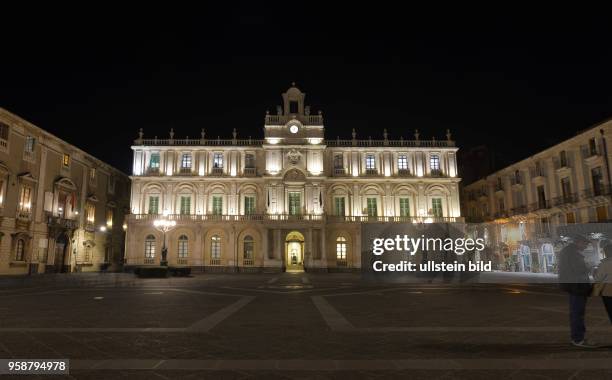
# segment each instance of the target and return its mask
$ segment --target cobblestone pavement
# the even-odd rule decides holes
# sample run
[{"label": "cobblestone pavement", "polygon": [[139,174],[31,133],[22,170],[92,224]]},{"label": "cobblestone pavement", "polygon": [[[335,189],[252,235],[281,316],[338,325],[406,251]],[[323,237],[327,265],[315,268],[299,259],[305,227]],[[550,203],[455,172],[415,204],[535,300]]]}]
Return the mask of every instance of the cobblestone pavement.
[{"label": "cobblestone pavement", "polygon": [[[380,284],[365,283],[355,274],[284,273],[280,274],[206,274],[188,278],[138,279],[128,274],[70,275],[20,280],[0,279],[0,358],[71,358],[71,378],[98,379],[301,378],[335,378],[520,379],[612,379],[612,349],[580,350],[569,346],[567,299],[553,284],[480,284],[430,283]],[[612,346],[612,328],[599,299],[591,299],[588,306],[587,325],[590,336]]]}]

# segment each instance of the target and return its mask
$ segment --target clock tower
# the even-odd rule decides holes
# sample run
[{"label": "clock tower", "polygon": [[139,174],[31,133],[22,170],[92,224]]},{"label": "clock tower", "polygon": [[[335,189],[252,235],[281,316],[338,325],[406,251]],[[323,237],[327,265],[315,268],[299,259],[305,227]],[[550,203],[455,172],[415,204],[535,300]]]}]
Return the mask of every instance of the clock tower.
[{"label": "clock tower", "polygon": [[315,115],[310,115],[310,107],[305,105],[305,98],[306,94],[302,92],[292,82],[292,86],[282,95],[283,105],[277,106],[276,115],[266,114],[265,125],[265,135],[266,143],[273,145],[279,144],[283,145],[322,144],[324,136],[323,137],[324,130],[321,111]]}]

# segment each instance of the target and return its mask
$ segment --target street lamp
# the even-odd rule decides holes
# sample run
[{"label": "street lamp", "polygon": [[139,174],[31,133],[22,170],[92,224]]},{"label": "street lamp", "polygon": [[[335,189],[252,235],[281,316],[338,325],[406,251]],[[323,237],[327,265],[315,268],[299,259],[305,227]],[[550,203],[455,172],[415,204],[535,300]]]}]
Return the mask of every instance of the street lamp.
[{"label": "street lamp", "polygon": [[159,231],[163,232],[163,244],[161,256],[160,266],[167,266],[167,256],[166,237],[166,233],[171,230],[176,226],[176,221],[172,220],[163,219],[159,219],[154,221],[154,227]]}]

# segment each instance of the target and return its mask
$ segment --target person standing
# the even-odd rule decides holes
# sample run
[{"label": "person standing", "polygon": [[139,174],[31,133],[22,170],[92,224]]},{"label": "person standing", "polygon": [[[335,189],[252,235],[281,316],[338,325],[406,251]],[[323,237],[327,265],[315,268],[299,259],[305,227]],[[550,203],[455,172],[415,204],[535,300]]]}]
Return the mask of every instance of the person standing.
[{"label": "person standing", "polygon": [[612,242],[608,242],[604,249],[605,258],[600,263],[594,273],[594,278],[600,288],[598,295],[601,295],[604,305],[611,323],[612,323]]},{"label": "person standing", "polygon": [[559,254],[559,275],[558,277],[561,289],[569,294],[569,308],[571,339],[571,344],[578,347],[585,348],[596,348],[600,346],[585,339],[586,328],[584,319],[587,301],[592,289],[589,276],[590,271],[586,264],[582,253],[591,242],[583,236],[579,235],[575,235],[572,242],[563,248]]}]

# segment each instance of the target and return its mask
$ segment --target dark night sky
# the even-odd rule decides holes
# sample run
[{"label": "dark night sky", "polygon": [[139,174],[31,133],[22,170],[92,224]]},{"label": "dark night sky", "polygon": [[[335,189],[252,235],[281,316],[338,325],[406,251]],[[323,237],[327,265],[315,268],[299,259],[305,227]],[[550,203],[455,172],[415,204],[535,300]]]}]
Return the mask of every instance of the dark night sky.
[{"label": "dark night sky", "polygon": [[612,115],[612,24],[605,9],[574,10],[511,11],[507,9],[446,10],[445,14],[400,8],[336,10],[303,2],[295,9],[254,3],[225,9],[121,11],[115,10],[78,10],[80,14],[53,15],[41,9],[39,16],[17,12],[2,25],[3,47],[0,62],[0,106],[11,111],[129,173],[131,162],[130,145],[141,126],[148,137],[166,137],[171,126],[178,137],[197,137],[202,126],[210,137],[231,137],[231,128],[237,128],[240,136],[261,137],[266,108],[274,113],[282,92],[294,81],[306,94],[314,112],[323,109],[327,138],[350,138],[351,128],[356,128],[359,138],[380,138],[385,126],[392,137],[411,136],[418,127],[423,138],[442,138],[449,127],[462,150],[483,143],[496,151],[498,166],[525,157]]}]

